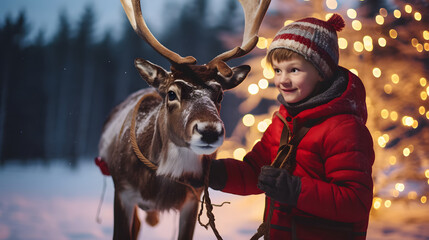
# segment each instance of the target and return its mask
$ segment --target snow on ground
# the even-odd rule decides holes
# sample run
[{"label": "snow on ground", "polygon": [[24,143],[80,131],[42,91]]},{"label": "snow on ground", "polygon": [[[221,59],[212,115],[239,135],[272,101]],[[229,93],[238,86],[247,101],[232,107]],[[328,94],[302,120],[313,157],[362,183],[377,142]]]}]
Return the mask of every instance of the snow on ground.
[{"label": "snow on ground", "polygon": [[[29,166],[25,167],[12,165],[0,168],[0,240],[51,240],[74,239],[79,240],[100,239],[111,239],[113,228],[113,185],[109,177],[107,181],[107,190],[100,216],[102,220],[100,224],[95,221],[97,209],[103,184],[103,178],[96,167],[92,164],[82,163],[75,169],[59,164],[52,164],[48,166]],[[394,204],[388,209],[384,208],[373,212],[371,216],[368,232],[368,239],[372,240],[385,239],[429,239],[429,204]],[[243,240],[251,237],[260,223],[263,209],[264,199],[263,195],[243,197],[211,191],[210,195],[213,203],[219,204],[226,200],[232,203],[214,209],[216,220],[216,225],[221,235],[225,239]],[[143,223],[139,239],[175,239],[177,235],[179,214],[173,211],[161,214],[161,221],[159,225],[153,228]],[[211,229],[207,230],[197,224],[194,239],[216,239]],[[143,220],[145,212],[141,211],[140,216]]]}]

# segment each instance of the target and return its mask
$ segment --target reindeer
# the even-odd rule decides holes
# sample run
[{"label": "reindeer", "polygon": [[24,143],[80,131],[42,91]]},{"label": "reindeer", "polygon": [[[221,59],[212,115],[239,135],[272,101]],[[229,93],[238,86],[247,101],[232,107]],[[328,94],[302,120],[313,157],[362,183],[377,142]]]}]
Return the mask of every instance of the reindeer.
[{"label": "reindeer", "polygon": [[201,187],[193,191],[187,183],[193,179],[201,179],[203,172],[202,156],[213,154],[223,142],[225,129],[219,114],[223,92],[239,85],[246,77],[251,68],[246,65],[230,68],[225,62],[231,59],[243,56],[254,48],[258,40],[257,33],[269,4],[270,0],[240,0],[245,13],[245,27],[242,45],[219,55],[206,65],[195,65],[196,61],[192,56],[182,57],[168,49],[158,42],[147,27],[141,12],[140,0],[120,0],[130,22],[136,33],[152,46],[157,52],[171,62],[171,73],[161,67],[139,57],[135,61],[135,66],[141,76],[152,88],[137,91],[116,107],[112,111],[104,125],[99,144],[99,157],[105,162],[114,182],[114,228],[113,239],[136,239],[140,228],[140,222],[137,212],[137,206],[146,212],[146,222],[150,225],[156,225],[159,220],[159,212],[172,209],[180,211],[179,230],[178,239],[192,239],[197,216],[199,198],[202,191]]}]

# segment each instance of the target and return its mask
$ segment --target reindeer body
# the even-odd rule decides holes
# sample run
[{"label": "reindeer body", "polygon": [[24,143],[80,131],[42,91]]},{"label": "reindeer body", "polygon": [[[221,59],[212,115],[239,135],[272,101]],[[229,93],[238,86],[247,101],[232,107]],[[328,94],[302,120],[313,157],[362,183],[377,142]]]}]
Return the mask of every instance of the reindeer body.
[{"label": "reindeer body", "polygon": [[[134,239],[140,225],[137,218],[135,205],[148,212],[147,222],[152,225],[157,223],[158,211],[173,209],[180,210],[180,220],[179,239],[192,239],[197,213],[199,196],[203,188],[197,189],[197,196],[186,186],[180,182],[195,178],[200,180],[203,171],[202,156],[212,154],[222,144],[224,136],[224,127],[219,115],[220,105],[224,89],[238,85],[246,76],[250,68],[246,66],[241,66],[233,69],[234,74],[226,83],[225,79],[214,73],[200,72],[206,67],[200,66],[177,66],[172,73],[168,73],[162,68],[142,59],[136,59],[136,66],[143,78],[150,84],[157,87],[138,91],[130,96],[113,110],[105,124],[99,146],[99,153],[101,157],[107,164],[115,185],[115,220],[114,239]],[[138,159],[130,142],[131,131],[136,131],[136,142],[143,155],[158,168],[155,172]],[[130,128],[133,117],[136,122],[135,129]],[[138,108],[137,114],[133,114],[135,108]]]}]

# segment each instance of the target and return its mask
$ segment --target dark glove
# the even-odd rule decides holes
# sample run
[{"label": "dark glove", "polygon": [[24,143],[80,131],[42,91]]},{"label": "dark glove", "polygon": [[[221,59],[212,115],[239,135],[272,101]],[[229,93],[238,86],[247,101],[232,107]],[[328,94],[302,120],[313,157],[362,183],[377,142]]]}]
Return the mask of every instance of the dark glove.
[{"label": "dark glove", "polygon": [[271,166],[264,166],[261,168],[261,172],[258,179],[258,188],[265,192],[267,196],[279,202],[288,204],[294,206],[296,206],[301,189],[301,181],[300,177],[294,176],[290,174],[286,169],[275,168]]},{"label": "dark glove", "polygon": [[217,160],[212,160],[211,163],[210,167],[209,182],[209,187],[215,190],[221,190],[225,187],[227,180],[227,173],[225,165],[223,161]]},{"label": "dark glove", "polygon": [[[209,176],[209,187],[215,190],[221,190],[225,187],[227,179],[227,173],[226,168],[223,162],[219,160],[212,160],[211,162]],[[188,179],[190,185],[194,187],[195,188],[199,188],[204,186],[204,176],[201,176],[203,177],[197,179],[193,178],[192,179]]]}]

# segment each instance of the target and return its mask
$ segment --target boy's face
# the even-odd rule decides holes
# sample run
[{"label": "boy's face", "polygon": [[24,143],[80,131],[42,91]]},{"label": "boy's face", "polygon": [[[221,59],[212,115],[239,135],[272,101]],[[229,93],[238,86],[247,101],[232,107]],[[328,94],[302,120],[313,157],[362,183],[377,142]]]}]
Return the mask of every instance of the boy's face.
[{"label": "boy's face", "polygon": [[316,89],[317,83],[323,81],[322,77],[318,73],[316,69],[310,62],[306,61],[303,57],[298,55],[291,58],[291,59],[278,62],[274,58],[272,66],[275,73],[274,79],[274,83],[277,88],[284,99],[288,103],[295,103],[299,102],[307,97]]}]

